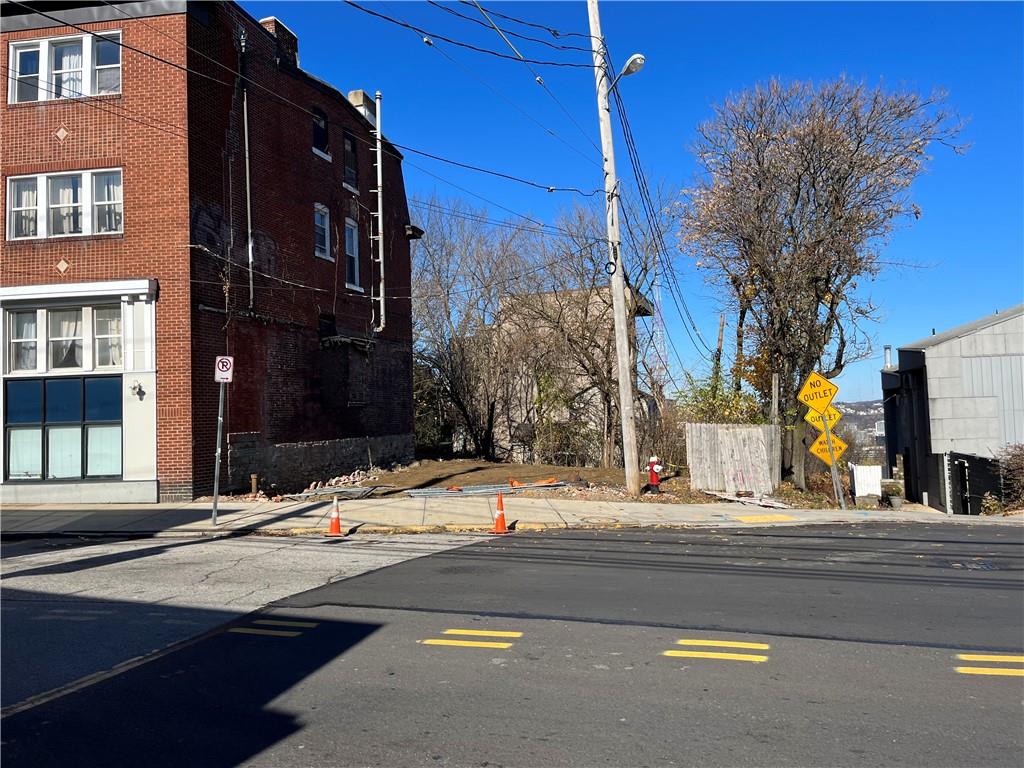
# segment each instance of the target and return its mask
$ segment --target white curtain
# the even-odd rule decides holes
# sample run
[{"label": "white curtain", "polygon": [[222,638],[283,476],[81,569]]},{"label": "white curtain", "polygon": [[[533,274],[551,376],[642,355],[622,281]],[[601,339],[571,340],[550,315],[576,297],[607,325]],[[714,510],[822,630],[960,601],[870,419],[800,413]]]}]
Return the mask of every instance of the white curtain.
[{"label": "white curtain", "polygon": [[79,96],[83,93],[82,86],[82,46],[81,42],[53,45],[53,52],[54,89],[56,97],[74,97]]},{"label": "white curtain", "polygon": [[47,474],[48,479],[81,477],[81,427],[72,427],[51,427],[47,429],[48,451]]},{"label": "white curtain", "polygon": [[50,188],[49,192],[51,209],[51,234],[66,234],[81,232],[81,211],[80,198],[81,176],[54,177],[49,180]]},{"label": "white curtain", "polygon": [[13,369],[18,370],[36,370],[36,338],[37,334],[36,321],[36,312],[15,312],[14,345],[15,358]]},{"label": "white curtain", "polygon": [[94,174],[93,179],[94,188],[95,214],[94,230],[101,232],[115,232],[120,231],[121,227],[122,208],[121,204],[122,196],[121,173],[116,172]]},{"label": "white curtain", "polygon": [[50,322],[50,337],[60,337],[55,341],[51,341],[51,366],[55,368],[82,367],[82,315],[81,310],[53,310],[49,312]]},{"label": "white curtain", "polygon": [[38,186],[36,178],[14,180],[12,184],[12,208],[17,209],[14,216],[15,237],[30,237],[36,235],[36,224],[38,193]]},{"label": "white curtain", "polygon": [[120,475],[122,471],[122,441],[120,424],[110,426],[91,426],[87,428],[87,476],[103,476]]},{"label": "white curtain", "polygon": [[14,479],[40,479],[42,470],[42,445],[41,441],[42,429],[36,428],[12,428],[8,430],[9,439],[8,446],[9,478]]}]

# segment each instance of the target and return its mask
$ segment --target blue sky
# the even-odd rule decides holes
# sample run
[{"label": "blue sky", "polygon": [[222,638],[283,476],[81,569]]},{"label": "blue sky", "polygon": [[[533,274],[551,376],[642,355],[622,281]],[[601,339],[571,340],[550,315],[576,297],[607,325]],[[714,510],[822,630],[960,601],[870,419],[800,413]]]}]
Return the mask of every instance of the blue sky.
[{"label": "blue sky", "polygon": [[[693,178],[694,166],[688,151],[696,127],[724,97],[772,77],[820,80],[839,76],[928,92],[940,87],[949,91],[949,104],[969,121],[963,139],[973,146],[963,157],[937,147],[931,165],[911,190],[924,215],[891,238],[884,259],[921,266],[886,272],[865,289],[880,308],[881,321],[874,326],[875,358],[850,366],[839,379],[841,401],[878,398],[882,344],[901,345],[1024,300],[1024,110],[1023,5],[1019,3],[711,3],[605,1],[601,5],[603,32],[617,64],[638,50],[648,57],[644,70],[620,84],[649,181],[679,188]],[[524,112],[595,160],[598,135],[593,75],[587,68],[536,67],[553,93],[584,131],[534,81],[528,67],[438,42],[430,48],[413,32],[374,18],[340,2],[267,1],[242,3],[256,18],[275,14],[298,35],[301,66],[345,90],[383,91],[385,131],[394,141],[456,160],[503,171],[550,185],[592,189],[601,185],[600,169],[537,126]],[[499,219],[509,215],[434,178],[429,172],[513,210],[548,222],[573,202],[570,194],[551,194],[407,154],[406,181],[409,194],[467,197]],[[421,2],[365,2],[364,5],[437,34],[509,53],[497,34]],[[588,32],[586,2],[483,2],[484,7],[567,32]],[[705,339],[715,338],[719,300],[682,258],[676,263],[688,301]],[[666,299],[667,328],[687,366],[697,371],[704,365]],[[514,40],[526,57],[589,64],[588,54]],[[497,19],[506,28],[563,44],[587,46],[587,38],[560,37]],[[625,145],[616,138],[619,174],[629,176]],[[497,96],[479,81],[484,80],[519,109]],[[473,7],[447,4],[470,16]]]}]

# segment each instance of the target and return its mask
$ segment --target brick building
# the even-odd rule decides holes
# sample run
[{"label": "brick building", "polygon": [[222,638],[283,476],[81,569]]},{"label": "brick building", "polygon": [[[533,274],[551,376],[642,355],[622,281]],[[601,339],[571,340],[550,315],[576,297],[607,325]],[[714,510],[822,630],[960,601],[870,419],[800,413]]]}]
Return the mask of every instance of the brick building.
[{"label": "brick building", "polygon": [[237,4],[151,0],[125,3],[71,2],[26,7],[3,2],[2,201],[5,211],[0,262],[0,315],[3,433],[0,502],[184,500],[210,492],[213,479],[218,389],[212,378],[215,355],[234,355],[237,369],[226,399],[222,488],[247,488],[252,472],[266,485],[293,486],[367,462],[403,458],[412,452],[411,339],[409,239],[420,233],[409,221],[399,152],[383,142],[383,217],[377,217],[376,103],[361,90],[346,95],[299,68],[297,37],[275,18],[254,20]]}]

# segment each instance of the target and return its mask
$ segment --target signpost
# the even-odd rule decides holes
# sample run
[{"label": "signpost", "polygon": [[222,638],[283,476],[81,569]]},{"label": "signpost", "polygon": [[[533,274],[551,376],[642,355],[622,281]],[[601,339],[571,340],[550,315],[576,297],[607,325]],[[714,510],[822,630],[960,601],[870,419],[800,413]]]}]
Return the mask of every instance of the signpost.
[{"label": "signpost", "polygon": [[830,465],[830,471],[836,498],[842,509],[846,509],[845,500],[835,461],[846,451],[847,447],[843,441],[832,435],[831,428],[841,417],[840,412],[830,406],[839,390],[838,386],[816,372],[811,372],[798,394],[798,399],[809,408],[804,418],[823,432],[810,447],[810,452]]},{"label": "signpost", "polygon": [[225,393],[225,384],[233,382],[234,363],[233,356],[217,356],[215,362],[214,381],[219,383],[219,395],[215,468],[213,495],[212,518],[211,523],[217,525],[217,520],[219,489],[219,480],[221,461],[221,449],[223,430],[223,416]]}]

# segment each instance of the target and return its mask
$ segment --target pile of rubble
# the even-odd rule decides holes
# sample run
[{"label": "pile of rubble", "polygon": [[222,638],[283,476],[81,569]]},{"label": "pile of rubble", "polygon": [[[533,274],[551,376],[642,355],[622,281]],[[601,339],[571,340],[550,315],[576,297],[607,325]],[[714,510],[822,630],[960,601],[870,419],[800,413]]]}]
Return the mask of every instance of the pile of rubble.
[{"label": "pile of rubble", "polygon": [[378,479],[379,475],[382,470],[380,468],[371,466],[369,469],[358,469],[350,474],[333,477],[325,481],[314,481],[301,492],[305,493],[325,488],[336,487],[353,486],[358,485],[365,481],[374,481]]}]

